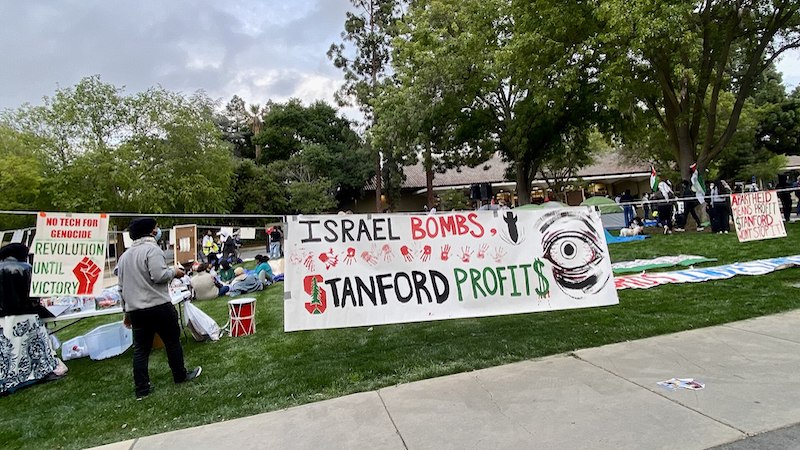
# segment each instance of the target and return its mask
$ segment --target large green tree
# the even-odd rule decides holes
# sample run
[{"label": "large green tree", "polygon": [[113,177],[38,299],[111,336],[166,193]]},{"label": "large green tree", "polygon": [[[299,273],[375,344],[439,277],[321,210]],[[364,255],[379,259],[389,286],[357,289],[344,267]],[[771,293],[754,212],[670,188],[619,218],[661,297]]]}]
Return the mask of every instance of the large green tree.
[{"label": "large green tree", "polygon": [[4,122],[24,136],[32,136],[25,141],[29,151],[39,156],[43,166],[42,175],[48,181],[42,185],[41,207],[67,211],[200,212],[226,212],[232,208],[230,195],[233,166],[230,146],[223,141],[214,119],[215,103],[202,93],[187,96],[171,92],[159,87],[127,96],[123,89],[100,81],[99,77],[88,77],[73,87],[58,89],[52,98],[47,97],[41,106],[25,106],[4,116]]},{"label": "large green tree", "polygon": [[[604,23],[603,33],[599,35],[602,46],[597,48],[611,64],[600,75],[607,85],[614,87],[613,105],[630,120],[642,115],[651,117],[662,129],[682,177],[687,180],[690,175],[690,165],[696,161],[700,170],[705,170],[733,139],[743,111],[761,74],[787,50],[800,46],[800,3],[793,0],[677,0],[668,2],[649,0],[604,0],[599,3],[598,16]],[[729,113],[721,113],[726,91],[733,96]]]},{"label": "large green tree", "polygon": [[344,203],[358,197],[371,172],[370,155],[368,150],[364,147],[361,139],[353,129],[351,122],[338,114],[337,110],[325,102],[319,101],[307,106],[303,105],[299,100],[294,99],[284,103],[268,103],[263,118],[263,130],[253,141],[263,146],[263,162],[268,163],[288,161],[301,166],[300,171],[318,178],[326,178],[331,184],[331,191],[335,201],[334,205]]},{"label": "large green tree", "polygon": [[[408,92],[423,96],[442,89],[449,97],[445,105],[455,101],[456,108],[446,107],[445,111],[457,111],[463,116],[459,121],[472,121],[472,127],[438,127],[451,136],[466,137],[472,147],[481,147],[488,142],[510,162],[514,169],[520,203],[529,203],[530,183],[544,158],[564,137],[565,133],[582,123],[589,122],[600,92],[595,77],[598,61],[589,41],[597,32],[592,9],[587,3],[543,0],[529,2],[505,0],[422,0],[412,2],[403,20],[405,26],[395,44],[399,58],[395,67],[401,81],[419,87]],[[428,70],[419,70],[422,64]]]},{"label": "large green tree", "polygon": [[[375,119],[373,103],[379,92],[387,74],[391,57],[391,40],[395,32],[395,23],[401,12],[401,0],[350,0],[354,10],[347,12],[343,31],[341,35],[341,42],[332,44],[327,54],[335,66],[344,72],[344,83],[336,95],[337,100],[342,106],[356,104],[364,115],[369,130]],[[372,148],[376,189],[376,211],[380,211],[382,206],[382,159],[380,149]],[[368,131],[365,145],[371,145]]]}]

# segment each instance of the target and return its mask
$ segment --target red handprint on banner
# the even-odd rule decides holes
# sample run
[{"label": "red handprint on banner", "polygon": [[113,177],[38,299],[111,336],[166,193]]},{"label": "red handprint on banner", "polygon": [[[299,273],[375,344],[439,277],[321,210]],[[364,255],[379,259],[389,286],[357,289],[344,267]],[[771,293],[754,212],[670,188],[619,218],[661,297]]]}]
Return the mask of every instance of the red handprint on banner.
[{"label": "red handprint on banner", "polygon": [[393,253],[390,245],[386,244],[382,246],[380,254],[381,255],[383,256],[384,261],[389,262],[393,259]]},{"label": "red handprint on banner", "polygon": [[404,245],[400,247],[400,252],[406,262],[411,262],[414,258],[413,254],[409,247],[405,245]]},{"label": "red handprint on banner", "polygon": [[467,246],[462,248],[462,252],[460,256],[462,262],[466,263],[470,262],[470,259],[473,252],[471,250],[469,246]]},{"label": "red handprint on banner", "polygon": [[73,269],[73,273],[76,277],[79,283],[77,295],[89,295],[93,293],[95,284],[98,279],[101,272],[101,268],[95,264],[92,260],[85,256]]},{"label": "red handprint on banner", "polygon": [[338,256],[334,253],[333,249],[330,249],[329,252],[319,254],[318,258],[325,264],[326,269],[330,269],[331,267],[335,267],[338,263]]},{"label": "red handprint on banner", "polygon": [[421,258],[420,256],[421,261],[426,262],[431,258],[432,251],[432,247],[429,245],[425,245],[422,250]]},{"label": "red handprint on banner", "polygon": [[368,264],[372,266],[376,266],[378,262],[378,260],[374,254],[369,252],[370,251],[363,251],[361,254],[361,258]]},{"label": "red handprint on banner", "polygon": [[355,261],[356,253],[356,249],[352,247],[348,247],[346,251],[344,259],[345,264],[350,265]]},{"label": "red handprint on banner", "polygon": [[495,247],[495,249],[494,253],[492,257],[496,263],[502,263],[503,259],[506,255],[507,253],[503,248],[499,247]]},{"label": "red handprint on banner", "polygon": [[489,245],[487,244],[482,244],[479,248],[477,255],[478,260],[479,259],[484,259],[484,258],[489,247]]},{"label": "red handprint on banner", "polygon": [[450,244],[445,244],[441,249],[441,253],[440,257],[442,261],[446,261],[449,259],[449,255],[451,248]]}]

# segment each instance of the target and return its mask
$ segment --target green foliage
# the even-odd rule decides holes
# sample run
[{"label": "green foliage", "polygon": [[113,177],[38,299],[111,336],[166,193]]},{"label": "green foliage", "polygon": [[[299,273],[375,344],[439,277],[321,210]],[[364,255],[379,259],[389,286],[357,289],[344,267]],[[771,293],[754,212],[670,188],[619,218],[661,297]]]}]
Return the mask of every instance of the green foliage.
[{"label": "green foliage", "polygon": [[33,138],[27,140],[27,151],[41,156],[44,177],[47,181],[43,188],[41,207],[54,210],[88,212],[224,212],[230,210],[233,202],[230,197],[233,168],[229,145],[222,140],[214,118],[214,102],[202,93],[186,96],[156,88],[132,95],[125,95],[122,89],[100,81],[99,76],[82,79],[75,87],[59,89],[52,98],[46,98],[43,106],[35,107],[25,106],[6,116],[5,122]]},{"label": "green foliage", "polygon": [[770,181],[775,180],[779,174],[786,165],[788,161],[785,155],[774,155],[766,159],[753,162],[742,168],[738,175],[739,179],[750,180],[752,176],[755,176],[763,185]]},{"label": "green foliage", "polygon": [[469,198],[464,193],[462,190],[453,189],[446,191],[439,196],[440,200],[439,207],[442,211],[457,210],[461,210],[469,208],[470,204]]},{"label": "green foliage", "polygon": [[800,154],[800,98],[788,98],[767,109],[758,127],[756,140],[767,150],[777,154],[786,154],[793,155]]},{"label": "green foliage", "polygon": [[252,128],[253,119],[249,114],[244,101],[235,94],[225,107],[223,113],[215,115],[215,121],[222,134],[222,139],[230,143],[233,147],[233,152],[234,156],[242,158],[255,158],[255,147],[252,141],[254,136]]},{"label": "green foliage", "polygon": [[[786,50],[800,46],[800,3],[764,0],[748,2],[698,2],[691,0],[656,2],[649,0],[608,0],[600,3],[596,14],[605,24],[598,40],[602,45],[599,50],[608,57],[608,68],[600,72],[600,78],[611,91],[611,105],[621,113],[625,121],[644,119],[647,129],[654,122],[658,124],[672,151],[671,159],[677,163],[683,178],[688,179],[690,165],[696,161],[701,172],[709,167],[735,136],[741,115],[754,89],[760,84],[775,84],[773,80],[764,80],[763,73]],[[731,94],[730,111],[722,111],[726,92]],[[756,99],[758,104],[775,96],[765,95]],[[769,95],[769,90],[762,85],[762,92]]]},{"label": "green foliage", "polygon": [[[264,130],[255,138],[255,142],[263,146],[264,159],[268,164],[276,162],[290,162],[288,171],[273,171],[277,178],[287,185],[293,181],[305,181],[310,182],[316,179],[326,178],[331,187],[313,189],[312,192],[328,192],[333,198],[335,206],[357,197],[368,179],[372,169],[370,153],[352,128],[351,122],[337,114],[336,110],[325,102],[319,101],[307,106],[295,99],[283,104],[277,103],[269,103],[264,114]],[[318,204],[328,204],[327,201]]]},{"label": "green foliage", "polygon": [[395,32],[394,23],[400,13],[399,0],[350,0],[356,10],[347,12],[342,35],[342,42],[332,44],[327,53],[336,68],[340,69],[344,72],[345,82],[336,94],[337,101],[343,106],[357,104],[368,120],[372,120],[372,100],[376,97],[387,71],[391,55],[391,39]]},{"label": "green foliage", "polygon": [[252,160],[243,160],[238,163],[235,173],[234,195],[235,201],[233,211],[251,214],[284,214],[289,211],[288,194],[284,186],[277,182],[275,178],[270,176],[266,168],[262,166],[257,166]]},{"label": "green foliage", "polygon": [[[41,196],[43,185],[45,181],[43,167],[40,156],[25,142],[31,138],[0,124],[0,210],[39,210],[42,203]],[[34,225],[32,217],[0,215],[0,230],[4,230]]]},{"label": "green foliage", "polygon": [[[432,0],[411,3],[403,21],[398,38],[394,40],[397,78],[402,87],[401,95],[414,98],[400,110],[412,113],[402,119],[407,125],[387,129],[410,140],[419,132],[423,143],[433,142],[444,155],[456,156],[451,160],[458,164],[463,149],[497,151],[514,164],[517,174],[517,192],[529,192],[530,182],[548,152],[553,151],[571,129],[591,123],[590,114],[599,99],[600,89],[591,73],[598,71],[598,55],[587,46],[597,30],[590,5],[582,3],[542,0],[531,2],[511,2],[504,0],[479,1]],[[530,200],[523,193],[519,200],[525,204]]]},{"label": "green foliage", "polygon": [[289,208],[293,213],[308,214],[317,214],[326,212],[330,212],[337,206],[331,192],[333,186],[330,180],[323,178],[315,181],[297,181],[290,184],[287,189],[289,194]]}]

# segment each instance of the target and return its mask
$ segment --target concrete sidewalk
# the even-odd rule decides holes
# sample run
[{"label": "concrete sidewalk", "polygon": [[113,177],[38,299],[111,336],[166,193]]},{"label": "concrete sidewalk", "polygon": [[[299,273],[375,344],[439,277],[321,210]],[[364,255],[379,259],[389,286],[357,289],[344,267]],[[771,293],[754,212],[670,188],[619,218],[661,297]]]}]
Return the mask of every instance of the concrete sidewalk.
[{"label": "concrete sidewalk", "polygon": [[[624,343],[391,387],[249,417],[151,436],[101,447],[113,449],[218,448],[257,449],[431,449],[640,448],[703,449],[800,423],[800,309],[788,313]],[[705,389],[668,391],[655,383],[674,377],[694,378],[706,384]]]}]

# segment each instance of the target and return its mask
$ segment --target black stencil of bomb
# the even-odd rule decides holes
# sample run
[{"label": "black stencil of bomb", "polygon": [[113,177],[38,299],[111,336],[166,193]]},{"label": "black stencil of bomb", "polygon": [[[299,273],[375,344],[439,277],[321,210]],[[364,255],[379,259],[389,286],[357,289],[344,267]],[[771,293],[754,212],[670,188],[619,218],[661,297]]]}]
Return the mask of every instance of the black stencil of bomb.
[{"label": "black stencil of bomb", "polygon": [[579,210],[560,210],[545,214],[536,225],[542,236],[542,246],[544,250],[544,258],[550,261],[554,278],[560,289],[567,295],[575,299],[579,299],[599,293],[613,278],[609,265],[603,263],[608,257],[600,247],[601,239],[592,221],[591,212]]},{"label": "black stencil of bomb", "polygon": [[518,216],[511,211],[507,211],[503,216],[503,220],[505,224],[505,227],[501,227],[499,234],[501,239],[508,244],[516,246],[522,244],[525,240],[525,236],[522,228],[517,226],[518,220]]}]

